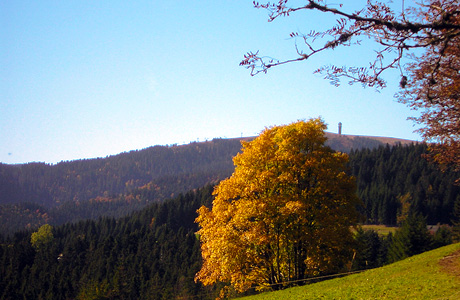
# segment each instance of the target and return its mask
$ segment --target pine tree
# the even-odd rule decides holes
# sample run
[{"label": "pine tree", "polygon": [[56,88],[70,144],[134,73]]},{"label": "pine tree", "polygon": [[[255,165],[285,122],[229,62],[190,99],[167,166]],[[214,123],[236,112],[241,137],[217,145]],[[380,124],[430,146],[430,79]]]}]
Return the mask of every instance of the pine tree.
[{"label": "pine tree", "polygon": [[419,214],[411,213],[404,222],[401,228],[396,231],[389,249],[388,254],[389,262],[395,262],[410,256],[418,254],[432,249],[433,245],[433,241],[426,224],[426,219]]}]

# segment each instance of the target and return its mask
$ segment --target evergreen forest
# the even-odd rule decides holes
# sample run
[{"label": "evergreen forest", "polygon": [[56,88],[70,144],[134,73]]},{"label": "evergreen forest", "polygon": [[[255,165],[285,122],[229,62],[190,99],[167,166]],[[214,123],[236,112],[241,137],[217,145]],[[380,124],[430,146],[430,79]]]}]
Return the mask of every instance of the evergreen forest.
[{"label": "evergreen forest", "polygon": [[[151,148],[152,153],[163,153],[163,157],[174,157],[177,174],[172,171],[174,163],[163,163],[164,169],[156,175],[144,172],[149,164],[149,154],[138,151],[104,159],[61,163],[53,166],[43,164],[15,165],[0,165],[2,200],[9,194],[11,201],[2,203],[0,246],[0,299],[215,299],[218,287],[204,287],[193,280],[202,263],[197,225],[195,220],[199,206],[211,207],[213,186],[233,172],[231,158],[240,148],[240,141],[236,139],[233,149],[223,140],[215,140],[211,142],[192,144],[195,149],[180,161],[177,152],[186,151],[182,146]],[[423,143],[410,145],[382,146],[352,150],[349,154],[349,173],[356,177],[358,195],[364,204],[359,208],[363,216],[363,224],[400,225],[394,234],[383,236],[372,230],[358,228],[355,234],[355,254],[350,268],[357,270],[381,266],[430,249],[451,243],[453,238],[449,225],[458,218],[460,211],[460,187],[453,184],[460,174],[447,171],[443,172],[423,158],[428,148]],[[38,191],[44,192],[33,196],[43,200],[22,202],[20,198]],[[56,194],[71,195],[72,189],[79,198],[56,201]],[[138,177],[122,177],[124,168],[131,171],[137,168]],[[428,231],[427,224],[446,224],[433,233]],[[53,225],[45,238],[39,234],[45,224]],[[46,176],[56,179],[57,192],[48,185],[52,180]],[[75,185],[79,178],[89,186],[85,189]],[[100,184],[106,193],[99,194],[94,187]],[[122,158],[131,159],[134,166],[122,163]],[[111,190],[110,184],[116,182],[119,190]],[[95,165],[92,169],[83,168],[86,163]],[[17,222],[17,226],[7,226],[7,222]],[[68,181],[64,180],[60,173],[67,174]],[[83,193],[91,198],[85,200]],[[98,177],[101,172],[106,175]]]},{"label": "evergreen forest", "polygon": [[427,152],[427,146],[423,144],[412,144],[410,145],[382,146],[372,150],[366,149],[351,152],[349,156],[350,171],[352,175],[356,177],[357,183],[358,196],[364,203],[363,213],[366,217],[366,223],[373,224],[397,225],[397,217],[401,209],[401,198],[408,197],[411,206],[411,210],[424,216],[429,224],[451,224],[455,202],[460,202],[460,186],[455,185],[455,180],[459,178],[459,174],[451,171],[443,172],[436,166],[423,157]]},{"label": "evergreen forest", "polygon": [[194,221],[197,209],[202,205],[210,205],[212,186],[208,186],[202,189],[190,192],[160,204],[156,203],[127,217],[117,219],[108,217],[65,224],[54,228],[52,239],[38,248],[31,244],[31,231],[16,232],[10,239],[1,241],[0,254],[0,299],[177,299],[209,294],[211,298],[215,297],[212,289],[205,289],[200,285],[194,283],[194,275],[199,270],[201,258],[199,241],[195,234],[198,228]]}]

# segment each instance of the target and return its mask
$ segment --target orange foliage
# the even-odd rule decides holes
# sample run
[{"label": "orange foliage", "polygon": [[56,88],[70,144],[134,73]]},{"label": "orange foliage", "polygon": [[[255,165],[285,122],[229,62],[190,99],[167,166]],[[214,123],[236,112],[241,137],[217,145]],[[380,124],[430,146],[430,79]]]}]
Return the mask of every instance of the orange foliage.
[{"label": "orange foliage", "polygon": [[[444,39],[440,41],[435,41],[428,46],[424,54],[416,58],[416,62],[410,65],[409,72],[409,79],[405,90],[399,94],[400,101],[407,104],[411,107],[421,111],[420,117],[411,118],[423,126],[419,131],[427,142],[432,143],[430,147],[432,159],[445,167],[450,166],[460,171],[460,41],[459,28],[458,31],[444,30]],[[456,5],[448,7],[443,6],[447,16],[449,12],[458,12],[449,17],[451,23],[460,25],[460,5],[457,1]],[[434,22],[439,19],[439,7],[432,6],[424,18]]]},{"label": "orange foliage", "polygon": [[203,206],[198,211],[199,234],[202,244],[203,266],[195,278],[207,286],[216,282],[228,282],[238,291],[244,291],[253,286],[261,288],[291,280],[337,270],[344,265],[352,238],[350,228],[358,219],[356,208],[359,202],[356,197],[354,179],[344,173],[348,155],[334,152],[324,145],[326,139],[324,135],[325,125],[320,119],[314,119],[307,122],[302,121],[285,126],[279,126],[266,129],[261,135],[251,142],[243,142],[243,151],[234,158],[235,170],[231,177],[221,182],[214,190],[215,199],[211,210]]}]

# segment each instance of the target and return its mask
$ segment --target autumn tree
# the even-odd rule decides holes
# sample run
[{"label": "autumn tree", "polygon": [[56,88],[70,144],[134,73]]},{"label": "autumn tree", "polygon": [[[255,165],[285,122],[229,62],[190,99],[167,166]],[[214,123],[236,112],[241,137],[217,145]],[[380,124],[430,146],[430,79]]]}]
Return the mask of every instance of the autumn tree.
[{"label": "autumn tree", "polygon": [[400,226],[405,222],[409,215],[411,207],[411,194],[409,193],[404,194],[406,195],[401,195],[397,197],[400,203],[400,208],[397,215],[397,224]]},{"label": "autumn tree", "polygon": [[396,69],[400,74],[399,83],[403,91],[397,95],[399,101],[421,112],[420,117],[412,118],[422,126],[420,132],[425,140],[432,143],[432,158],[443,165],[460,169],[460,27],[460,4],[458,0],[428,0],[419,2],[399,1],[367,1],[359,11],[347,11],[344,5],[336,2],[329,4],[324,0],[305,0],[301,6],[290,5],[294,1],[282,0],[276,2],[263,4],[254,1],[254,7],[267,9],[270,13],[269,21],[303,12],[307,13],[330,14],[336,16],[337,24],[324,31],[310,30],[308,34],[293,32],[289,35],[302,43],[296,43],[297,57],[280,60],[260,55],[259,51],[247,53],[240,64],[250,69],[252,75],[262,72],[266,73],[270,68],[288,63],[310,60],[312,56],[339,47],[354,46],[363,47],[362,40],[374,42],[374,47],[364,46],[375,54],[375,59],[362,66],[337,66],[333,65],[319,67],[315,72],[322,74],[338,87],[342,78],[347,79],[350,84],[357,83],[376,88],[385,88],[387,83],[383,76],[388,69]]},{"label": "autumn tree", "polygon": [[39,250],[53,241],[54,237],[52,231],[52,226],[48,224],[45,224],[40,227],[36,232],[32,233],[31,238],[31,245],[37,250]]},{"label": "autumn tree", "polygon": [[311,276],[339,271],[351,257],[350,248],[352,241],[350,226],[355,225],[359,217],[356,208],[360,203],[356,196],[355,180],[346,173],[347,155],[333,151],[324,144],[326,140],[324,131],[327,127],[321,119],[312,119],[308,121],[301,121],[284,126],[277,126],[265,129],[257,138],[250,142],[243,142],[242,152],[234,158],[235,170],[231,177],[221,182],[214,190],[215,197],[211,210],[203,206],[198,211],[199,215],[195,222],[199,222],[203,265],[201,269],[196,275],[196,280],[208,286],[217,282],[226,282],[240,292],[254,286],[261,288],[269,286],[277,288],[278,284]]},{"label": "autumn tree", "polygon": [[[430,143],[431,158],[444,167],[451,167],[455,170],[460,170],[460,37],[457,29],[457,35],[450,37],[447,30],[445,39],[427,47],[426,52],[421,56],[416,58],[414,63],[410,64],[408,70],[408,79],[406,87],[398,94],[399,100],[413,108],[421,111],[420,117],[411,118],[423,126],[419,131],[425,140]],[[453,18],[455,23],[460,27],[460,16],[458,12]],[[435,18],[431,13],[426,17]],[[457,10],[460,6],[457,1]]]}]

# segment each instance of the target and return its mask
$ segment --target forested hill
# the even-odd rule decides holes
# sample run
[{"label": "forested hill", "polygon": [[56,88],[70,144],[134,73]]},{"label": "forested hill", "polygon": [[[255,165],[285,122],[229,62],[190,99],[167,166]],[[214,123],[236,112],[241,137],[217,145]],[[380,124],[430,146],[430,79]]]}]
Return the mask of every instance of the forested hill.
[{"label": "forested hill", "polygon": [[405,201],[410,204],[411,211],[416,212],[425,217],[428,224],[450,224],[453,217],[455,201],[460,205],[460,186],[453,183],[460,177],[460,173],[449,171],[442,172],[437,166],[430,163],[422,156],[427,153],[427,146],[423,144],[413,144],[404,146],[398,145],[391,147],[387,145],[372,149],[364,149],[357,151],[352,151],[349,156],[350,173],[356,177],[358,197],[365,203],[363,213],[366,217],[366,223],[397,225],[397,217],[401,212],[401,201]]},{"label": "forested hill", "polygon": [[348,153],[352,150],[369,149],[374,149],[387,144],[391,146],[400,145],[409,145],[415,142],[414,141],[402,139],[387,137],[374,137],[370,136],[348,135],[341,135],[333,133],[327,132],[326,136],[328,139],[326,144],[335,150]]},{"label": "forested hill", "polygon": [[[11,232],[26,227],[35,227],[46,223],[57,224],[102,216],[121,216],[143,207],[149,202],[161,201],[187,191],[198,188],[210,183],[215,183],[229,176],[233,170],[232,158],[241,150],[241,139],[215,139],[211,141],[178,146],[155,146],[142,150],[130,152],[104,158],[62,162],[55,165],[40,163],[32,163],[20,165],[10,165],[0,164],[0,233]],[[374,148],[383,145],[382,138],[376,138],[328,134],[328,143],[334,149],[347,152],[351,149]],[[383,142],[394,142],[408,143],[404,140],[390,139]],[[149,197],[140,197],[147,194]]]},{"label": "forested hill", "polygon": [[200,244],[195,234],[198,228],[194,221],[197,209],[202,205],[211,206],[212,186],[207,187],[181,195],[172,200],[160,204],[154,203],[128,217],[116,219],[107,217],[96,220],[88,220],[53,228],[53,238],[39,246],[31,244],[31,231],[18,232],[9,240],[3,240],[0,235],[0,299],[216,299],[215,288],[205,288],[200,284],[194,284],[194,276],[201,266]]},{"label": "forested hill", "polygon": [[[56,226],[49,231],[48,235],[42,235],[40,243],[33,241],[32,236],[40,231],[29,230],[18,232],[7,239],[0,237],[0,299],[215,299],[222,284],[206,287],[194,282],[195,275],[202,266],[202,260],[199,239],[196,234],[198,226],[194,221],[197,215],[196,210],[202,205],[211,207],[213,186],[207,186],[160,203],[154,203],[126,217],[116,219],[107,217]],[[374,231],[358,231],[356,236],[357,248],[354,258],[353,270],[358,270],[377,267],[401,259],[392,255],[401,253],[401,236],[407,238],[407,243],[424,241],[426,248],[417,248],[417,253],[450,243],[440,235],[423,239],[429,235],[424,224],[424,231],[417,230],[406,235],[406,231],[387,237],[377,235]],[[419,224],[419,219],[414,219],[415,224]]]},{"label": "forested hill", "polygon": [[[32,225],[33,227],[47,223],[58,224],[79,219],[96,218],[102,215],[120,216],[143,207],[149,202],[161,201],[187,191],[217,182],[229,176],[233,170],[232,158],[242,147],[239,139],[216,139],[211,141],[180,146],[155,146],[143,150],[130,152],[104,158],[62,162],[55,165],[40,163],[32,163],[20,165],[10,165],[0,164],[0,232],[9,232]],[[141,193],[148,193],[148,198],[138,198]]]},{"label": "forested hill", "polygon": [[[215,139],[211,141],[178,146],[156,146],[137,151],[133,151],[104,158],[70,161],[51,165],[43,163],[31,163],[19,165],[12,165],[0,164],[0,204],[25,202],[38,204],[47,207],[53,207],[69,201],[83,201],[98,197],[118,195],[149,184],[158,192],[157,199],[163,199],[191,189],[200,187],[209,182],[216,182],[230,175],[233,169],[232,157],[236,155],[241,149],[241,139]],[[328,144],[334,149],[339,151],[348,152],[352,149],[375,148],[385,144],[378,138],[338,135],[328,133]],[[405,144],[408,141],[393,139],[387,142],[400,141]],[[248,140],[253,138],[244,138]]]}]

